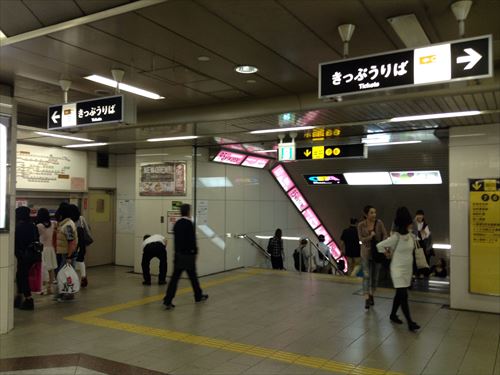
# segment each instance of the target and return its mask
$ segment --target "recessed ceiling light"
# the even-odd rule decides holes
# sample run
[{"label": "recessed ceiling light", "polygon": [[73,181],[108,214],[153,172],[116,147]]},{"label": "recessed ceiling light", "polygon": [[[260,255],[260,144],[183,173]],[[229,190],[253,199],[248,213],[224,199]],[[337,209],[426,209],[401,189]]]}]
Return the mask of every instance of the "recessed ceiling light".
[{"label": "recessed ceiling light", "polygon": [[246,80],[246,83],[251,84],[253,84],[257,82],[257,81],[253,79],[250,79]]},{"label": "recessed ceiling light", "polygon": [[[119,83],[119,89],[128,92],[155,100],[164,99],[164,97],[152,92],[142,89],[123,83]],[[116,88],[118,83],[117,81],[104,77],[97,75],[92,75],[85,77],[85,79],[105,85],[111,87]]]},{"label": "recessed ceiling light", "polygon": [[90,139],[77,137],[64,135],[54,133],[42,132],[38,132],[34,132],[39,135],[51,137],[58,138],[73,140],[85,142],[93,142],[95,141]]},{"label": "recessed ceiling light", "polygon": [[268,129],[252,131],[251,130],[250,134],[260,134],[273,133],[277,133],[291,131],[300,131],[313,129],[316,127],[314,126],[295,126],[297,127],[280,128]]},{"label": "recessed ceiling light", "polygon": [[211,60],[211,58],[207,56],[198,56],[197,59],[198,61],[203,62],[207,62]]},{"label": "recessed ceiling light", "polygon": [[412,144],[420,143],[423,141],[419,140],[414,140],[412,141],[399,141],[389,142],[371,143],[367,143],[367,146],[372,147],[378,146],[393,145]]},{"label": "recessed ceiling light", "polygon": [[96,147],[108,145],[108,143],[87,143],[85,144],[76,144],[64,146],[66,148],[77,148],[92,147]]},{"label": "recessed ceiling light", "polygon": [[235,71],[242,74],[252,74],[257,72],[258,70],[258,68],[254,66],[246,65],[243,65],[235,67]]},{"label": "recessed ceiling light", "polygon": [[152,138],[146,140],[149,142],[157,142],[170,141],[187,140],[196,139],[199,137],[197,136],[180,136],[176,137],[172,137],[156,138]]}]

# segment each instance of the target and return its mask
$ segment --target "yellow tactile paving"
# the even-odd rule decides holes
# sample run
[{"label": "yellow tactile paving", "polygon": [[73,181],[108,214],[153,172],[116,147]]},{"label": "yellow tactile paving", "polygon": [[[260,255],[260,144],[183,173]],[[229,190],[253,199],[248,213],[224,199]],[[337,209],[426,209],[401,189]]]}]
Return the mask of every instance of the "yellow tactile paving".
[{"label": "yellow tactile paving", "polygon": [[[274,360],[300,366],[345,374],[362,375],[403,375],[402,373],[392,372],[380,369],[357,366],[352,364],[339,362],[323,358],[309,356],[241,343],[182,332],[150,327],[137,324],[127,323],[101,318],[102,315],[159,301],[163,298],[162,294],[98,309],[83,313],[66,317],[65,319],[84,324],[127,332],[140,335],[147,336],[194,345],[216,348],[232,352]],[[204,288],[207,288],[243,279],[258,274],[266,274],[265,270],[252,269],[240,274],[219,279],[207,281],[203,283]],[[179,290],[178,294],[183,294],[191,292],[191,288],[187,287]]]}]

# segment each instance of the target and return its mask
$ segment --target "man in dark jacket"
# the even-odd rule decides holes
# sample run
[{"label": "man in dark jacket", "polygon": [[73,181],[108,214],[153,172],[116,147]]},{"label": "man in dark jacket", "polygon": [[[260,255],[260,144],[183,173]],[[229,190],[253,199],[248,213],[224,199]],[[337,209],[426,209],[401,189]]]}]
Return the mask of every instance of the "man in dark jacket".
[{"label": "man in dark jacket", "polygon": [[197,248],[195,230],[193,223],[190,218],[191,207],[188,203],[181,206],[181,213],[182,217],[174,224],[174,245],[175,249],[174,270],[164,298],[163,302],[167,310],[170,310],[176,306],[171,303],[175,296],[179,279],[183,271],[187,272],[193,289],[195,301],[200,302],[208,298],[208,294],[203,294],[199,283],[196,271],[196,264]]}]

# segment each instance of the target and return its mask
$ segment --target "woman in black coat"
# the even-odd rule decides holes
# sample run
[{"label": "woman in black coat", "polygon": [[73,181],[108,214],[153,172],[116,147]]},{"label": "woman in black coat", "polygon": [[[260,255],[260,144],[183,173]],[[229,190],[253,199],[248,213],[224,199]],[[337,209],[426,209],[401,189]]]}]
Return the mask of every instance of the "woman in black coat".
[{"label": "woman in black coat", "polygon": [[27,259],[25,255],[28,249],[33,242],[39,241],[39,235],[36,227],[30,218],[30,208],[26,207],[18,207],[15,212],[16,216],[15,239],[15,253],[17,260],[17,270],[16,275],[17,291],[17,295],[14,302],[14,306],[23,310],[34,310],[34,304],[29,283],[29,272],[34,263],[32,259]]}]

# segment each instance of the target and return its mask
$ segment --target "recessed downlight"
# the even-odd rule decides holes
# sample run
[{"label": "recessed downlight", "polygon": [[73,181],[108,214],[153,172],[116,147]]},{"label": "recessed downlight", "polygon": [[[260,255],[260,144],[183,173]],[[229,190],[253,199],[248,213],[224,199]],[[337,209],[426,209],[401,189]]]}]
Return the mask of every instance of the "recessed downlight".
[{"label": "recessed downlight", "polygon": [[198,61],[203,62],[207,62],[211,60],[212,59],[208,56],[198,56],[197,59]]},{"label": "recessed downlight", "polygon": [[247,82],[245,83],[251,84],[255,84],[257,81],[253,79],[249,79],[245,81]]},{"label": "recessed downlight", "polygon": [[252,74],[258,72],[258,68],[254,66],[248,65],[241,65],[236,67],[235,66],[235,71],[242,74]]}]

